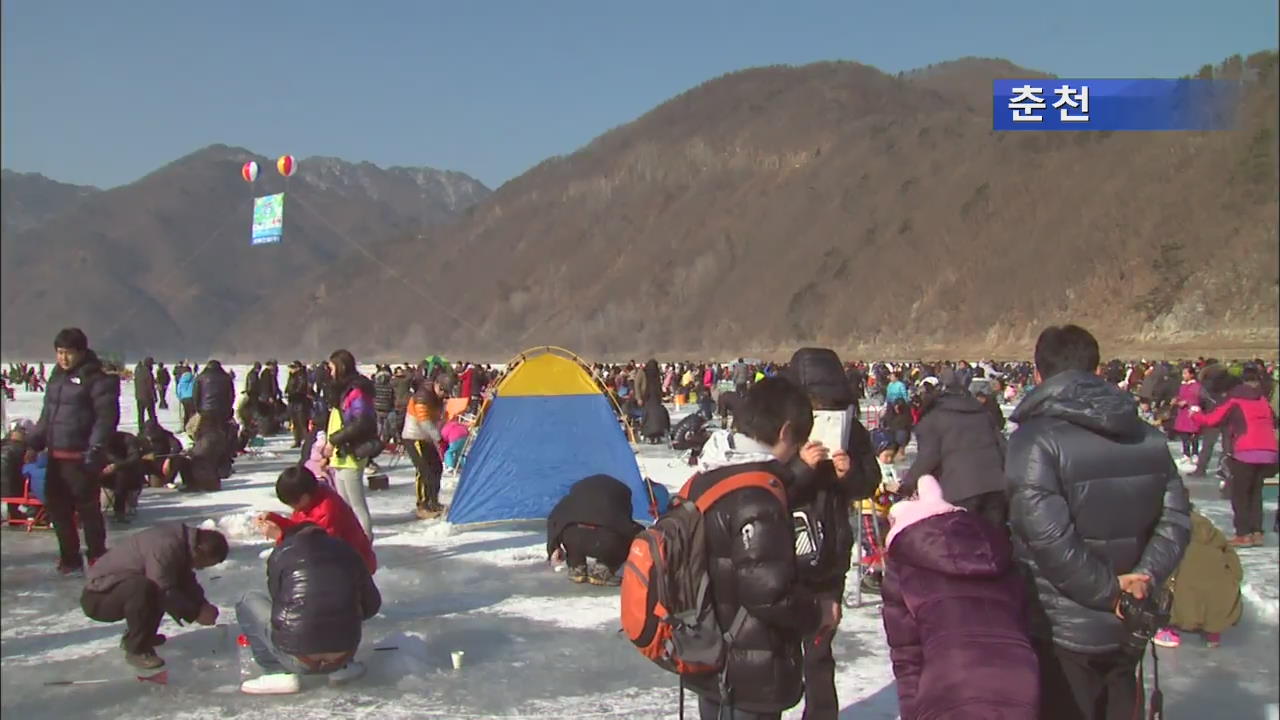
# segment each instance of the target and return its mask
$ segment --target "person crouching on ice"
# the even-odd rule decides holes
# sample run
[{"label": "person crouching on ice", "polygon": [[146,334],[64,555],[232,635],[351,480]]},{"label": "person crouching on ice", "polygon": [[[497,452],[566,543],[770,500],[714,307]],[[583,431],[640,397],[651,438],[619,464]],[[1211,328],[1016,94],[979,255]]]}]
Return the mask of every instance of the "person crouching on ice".
[{"label": "person crouching on ice", "polygon": [[236,607],[237,619],[257,662],[267,673],[241,683],[241,692],[258,695],[299,693],[301,674],[327,674],[329,685],[339,685],[361,677],[366,668],[354,658],[362,637],[362,623],[375,615],[381,607],[381,596],[362,558],[348,542],[332,536],[317,525],[307,522],[285,528],[281,541],[267,560],[267,583],[271,596],[259,591],[248,592]]},{"label": "person crouching on ice", "polygon": [[[632,520],[632,490],[620,481],[608,475],[593,475],[575,483],[550,513],[547,520],[547,551],[549,557],[563,555],[568,565],[569,579],[576,583],[588,582],[594,585],[615,586],[621,582],[617,572],[627,557],[632,539],[644,528]],[[597,566],[588,572],[587,557],[596,558]]]},{"label": "person crouching on ice", "polygon": [[214,625],[219,614],[217,608],[208,602],[194,572],[224,562],[228,551],[227,539],[219,532],[188,527],[179,523],[168,523],[138,532],[126,538],[90,565],[81,599],[82,609],[90,619],[105,622],[127,621],[127,628],[121,644],[129,664],[140,669],[157,669],[165,662],[155,654],[154,647],[164,643],[165,635],[156,634],[165,611],[179,621],[195,622],[207,626]]},{"label": "person crouching on ice", "polygon": [[896,679],[902,720],[1035,720],[1038,714],[1040,682],[1037,659],[1027,634],[1027,603],[1013,564],[1011,542],[1004,531],[980,516],[946,502],[937,480],[926,474],[919,479],[917,499],[902,501],[892,506],[883,587],[883,620]]}]

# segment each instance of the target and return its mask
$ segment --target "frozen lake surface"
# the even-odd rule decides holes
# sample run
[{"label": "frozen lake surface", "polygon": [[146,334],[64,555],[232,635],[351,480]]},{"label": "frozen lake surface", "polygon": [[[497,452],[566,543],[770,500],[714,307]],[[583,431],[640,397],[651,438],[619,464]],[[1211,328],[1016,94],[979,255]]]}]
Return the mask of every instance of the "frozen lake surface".
[{"label": "frozen lake surface", "polygon": [[[265,589],[264,539],[248,534],[248,519],[258,510],[288,511],[273,497],[276,474],[297,458],[286,437],[276,437],[257,456],[241,458],[222,492],[198,495],[147,489],[132,527],[110,527],[107,542],[158,521],[217,522],[233,542],[227,563],[199,572],[202,584],[231,627],[178,626],[167,616],[160,629],[170,640],[159,651],[170,674],[167,686],[138,682],[118,646],[124,623],[110,625],[87,620],[78,605],[81,582],[55,573],[56,542],[50,532],[0,533],[0,666],[0,708],[4,717],[39,718],[346,718],[676,718],[676,678],[644,660],[618,631],[617,589],[571,584],[544,561],[545,523],[519,523],[459,532],[442,522],[415,519],[412,468],[403,460],[390,469],[391,490],[369,494],[380,569],[375,578],[385,598],[381,613],[366,624],[360,656],[370,669],[366,678],[338,690],[310,678],[301,695],[274,698],[243,696],[238,691],[233,605],[247,589]],[[1268,533],[1266,548],[1241,551],[1246,570],[1246,616],[1215,651],[1188,634],[1181,649],[1161,651],[1161,678],[1169,718],[1263,718],[1280,691],[1277,652],[1277,577],[1280,565],[1275,535]],[[870,605],[846,611],[835,645],[842,718],[897,718],[896,693],[877,606]],[[675,490],[688,478],[690,467],[663,446],[640,446],[637,456],[643,473]],[[1229,530],[1230,510],[1209,482],[1190,483],[1197,506],[1222,528]],[[10,419],[38,416],[41,396],[19,390],[17,400],[6,407]],[[120,429],[135,431],[132,388],[123,387]],[[48,680],[111,679],[107,684],[45,688]],[[451,650],[465,650],[465,668],[455,672],[449,664]],[[177,428],[176,410],[159,410],[162,425]],[[448,502],[457,477],[445,477],[444,502]],[[1276,503],[1267,503],[1268,524]],[[799,707],[783,717],[800,718]]]}]

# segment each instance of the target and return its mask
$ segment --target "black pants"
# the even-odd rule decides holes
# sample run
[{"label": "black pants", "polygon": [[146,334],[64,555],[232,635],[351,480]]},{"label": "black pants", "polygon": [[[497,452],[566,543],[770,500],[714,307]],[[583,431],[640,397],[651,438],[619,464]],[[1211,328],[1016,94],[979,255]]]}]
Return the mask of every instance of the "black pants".
[{"label": "black pants", "polygon": [[126,621],[127,627],[124,637],[124,648],[131,653],[144,653],[152,650],[154,638],[164,614],[159,587],[152,581],[141,575],[129,575],[105,592],[95,592],[87,589],[82,592],[81,606],[87,617],[102,622]]},{"label": "black pants", "polygon": [[180,400],[181,410],[181,417],[182,427],[185,428],[191,417],[196,414],[196,408],[194,398],[185,398]]},{"label": "black pants", "polygon": [[439,496],[443,466],[439,452],[432,446],[430,441],[411,441],[404,446],[415,468],[415,482],[418,508],[434,510],[439,508]]},{"label": "black pants", "polygon": [[168,409],[167,395],[168,385],[157,385],[156,390],[157,390],[158,406],[161,409]]},{"label": "black pants", "polygon": [[308,431],[308,426],[310,414],[310,408],[304,403],[295,401],[289,403],[288,407],[290,420],[294,442],[294,447],[300,447]]},{"label": "black pants", "polygon": [[386,411],[376,411],[377,424],[379,437],[385,445],[389,438],[388,433],[388,417],[389,413]]},{"label": "black pants", "polygon": [[608,568],[612,572],[616,573],[626,559],[629,552],[631,539],[609,529],[578,524],[571,524],[561,533],[561,544],[565,550],[566,562],[570,568],[586,566],[588,557],[593,557]]},{"label": "black pants", "polygon": [[724,707],[711,700],[699,697],[699,715],[701,720],[778,720],[782,717],[780,712],[768,713],[758,713]]},{"label": "black pants", "polygon": [[404,443],[401,435],[404,424],[406,410],[397,408],[392,410],[388,415],[387,423],[388,421],[387,433],[388,441],[398,444]]},{"label": "black pants", "polygon": [[149,418],[151,422],[157,422],[155,402],[154,398],[149,400],[141,399],[137,399],[137,422],[140,433],[146,426],[144,419]]},{"label": "black pants", "polygon": [[123,516],[136,501],[137,496],[141,493],[145,480],[140,470],[126,473],[116,473],[102,476],[102,486],[109,492],[111,509],[115,517]]},{"label": "black pants", "polygon": [[1189,457],[1198,457],[1200,452],[1200,433],[1188,433],[1184,432],[1180,434],[1183,454]]},{"label": "black pants", "polygon": [[[803,720],[836,720],[840,709],[834,680],[835,670],[835,663],[832,651],[833,633],[829,632],[822,636],[809,636],[803,640],[803,672],[805,691]],[[735,711],[735,718],[741,715]],[[843,591],[837,597],[843,597]]]},{"label": "black pants", "polygon": [[1041,720],[1131,720],[1135,717],[1143,717],[1140,707],[1136,716],[1134,707],[1143,700],[1137,694],[1136,673],[1138,657],[1118,652],[1102,654],[1084,654],[1037,642],[1035,648],[1039,660],[1041,683]]},{"label": "black pants", "polygon": [[93,560],[106,553],[106,537],[104,521],[101,510],[99,478],[80,461],[51,459],[48,464],[46,479],[46,508],[58,539],[61,564],[65,567],[81,567],[83,563],[80,557],[80,541],[75,517],[78,512],[79,524],[83,527],[87,558]]},{"label": "black pants", "polygon": [[188,455],[177,455],[169,459],[168,468],[168,472],[162,473],[162,478],[166,484],[172,483],[175,478],[180,480],[184,486],[190,485],[192,481],[191,476],[192,465],[193,461]]},{"label": "black pants", "polygon": [[1004,491],[992,491],[961,500],[954,504],[978,515],[1000,528],[1006,528],[1008,520],[1008,499]]},{"label": "black pants", "polygon": [[215,414],[207,411],[199,413],[201,425],[210,424],[215,427],[223,429],[225,435],[224,456],[219,463],[219,477],[229,476],[232,464],[237,454],[238,442],[238,427],[232,423],[229,414]]},{"label": "black pants", "polygon": [[1266,465],[1258,465],[1241,462],[1233,458],[1227,458],[1223,461],[1229,466],[1231,480],[1229,485],[1236,536],[1245,536],[1255,533],[1262,533],[1262,490],[1264,477],[1271,473],[1273,467]]},{"label": "black pants", "polygon": [[1213,427],[1204,427],[1201,432],[1199,451],[1197,459],[1197,463],[1194,474],[1199,475],[1203,475],[1207,473],[1207,468],[1213,457],[1215,445],[1217,445],[1221,432],[1219,428]]},{"label": "black pants", "polygon": [[[182,472],[189,460],[186,456],[176,455],[169,458],[142,461],[142,469],[144,480],[144,487],[147,483],[145,481],[153,477],[159,477],[162,484],[169,484]],[[168,470],[164,468],[168,460]],[[182,476],[185,482],[185,475]]]}]

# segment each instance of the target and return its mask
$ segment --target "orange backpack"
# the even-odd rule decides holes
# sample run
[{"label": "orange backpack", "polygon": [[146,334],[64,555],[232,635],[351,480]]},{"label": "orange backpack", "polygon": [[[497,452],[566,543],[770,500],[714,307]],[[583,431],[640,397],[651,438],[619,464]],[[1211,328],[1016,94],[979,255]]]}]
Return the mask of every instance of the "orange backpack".
[{"label": "orange backpack", "polygon": [[712,603],[703,516],[717,501],[736,490],[755,487],[770,491],[786,509],[786,494],[778,478],[768,472],[752,470],[727,476],[714,484],[693,501],[689,499],[691,485],[699,476],[690,479],[672,500],[671,509],[633,540],[623,571],[621,587],[621,620],[623,631],[642,654],[663,668],[680,675],[713,673],[723,669],[726,654],[746,618],[746,611],[740,608],[727,632],[718,626]]}]

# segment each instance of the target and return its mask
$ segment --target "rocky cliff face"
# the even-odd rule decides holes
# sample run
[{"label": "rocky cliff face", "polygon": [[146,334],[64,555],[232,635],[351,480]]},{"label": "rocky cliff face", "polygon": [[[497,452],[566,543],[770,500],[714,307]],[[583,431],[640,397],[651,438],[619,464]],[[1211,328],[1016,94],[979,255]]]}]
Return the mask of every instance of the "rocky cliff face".
[{"label": "rocky cliff face", "polygon": [[71,207],[83,199],[98,192],[98,188],[63,183],[52,180],[38,173],[19,173],[6,169],[0,172],[0,227],[4,233],[18,232],[36,225]]},{"label": "rocky cliff face", "polygon": [[[343,277],[342,257],[352,253],[372,253],[393,238],[415,241],[436,226],[451,221],[489,190],[468,176],[422,168],[385,169],[328,158],[301,159],[298,172],[287,181],[274,171],[274,160],[240,148],[213,146],[182,158],[129,185],[90,194],[18,232],[6,230],[1,264],[3,319],[0,335],[6,356],[46,352],[53,333],[68,324],[83,327],[97,347],[118,352],[202,356],[212,352],[226,327],[241,320],[256,328],[300,322],[307,316],[268,318],[252,311],[255,305],[297,277]],[[278,245],[249,246],[253,196],[285,191],[285,240]],[[263,170],[253,187],[240,179],[240,166],[251,159],[259,162]],[[323,281],[310,289],[323,290]]]},{"label": "rocky cliff face", "polygon": [[[223,343],[234,348],[349,346],[392,357],[429,351],[499,358],[537,344],[561,344],[595,357],[784,355],[800,344],[823,344],[860,356],[1029,355],[1035,336],[1047,324],[1074,320],[1094,329],[1110,353],[1275,347],[1277,340],[1277,55],[1263,52],[1234,65],[1248,67],[1236,130],[1213,133],[994,133],[991,128],[988,94],[992,78],[1034,75],[1002,61],[967,59],[896,77],[851,62],[737,72],[696,87],[568,156],[551,158],[505,186],[427,243],[391,242],[374,258],[354,258],[341,285],[330,283],[321,302],[303,290],[286,290],[262,303],[262,317],[293,317],[306,310],[315,320],[303,326],[230,327]],[[413,284],[388,271],[387,266],[416,268]]]}]

